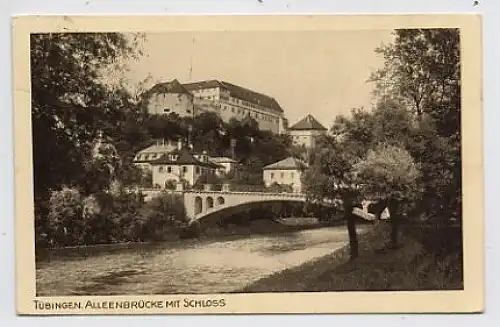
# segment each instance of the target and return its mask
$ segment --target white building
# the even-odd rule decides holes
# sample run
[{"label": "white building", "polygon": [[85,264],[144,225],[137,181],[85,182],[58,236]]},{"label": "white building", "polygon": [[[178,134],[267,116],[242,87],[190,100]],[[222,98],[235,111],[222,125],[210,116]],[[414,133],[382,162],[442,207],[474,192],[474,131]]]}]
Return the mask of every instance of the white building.
[{"label": "white building", "polygon": [[167,154],[177,149],[181,149],[181,142],[169,140],[159,139],[152,145],[138,152],[134,158],[133,163],[137,166],[145,170],[151,170],[151,162],[161,157],[162,155]]},{"label": "white building", "polygon": [[313,148],[315,145],[317,137],[324,134],[328,130],[311,115],[307,115],[307,116],[292,126],[288,129],[288,133],[292,139],[293,143],[298,146],[304,146],[307,148]]},{"label": "white building", "polygon": [[287,158],[282,160],[264,167],[263,170],[263,176],[264,184],[268,187],[275,183],[282,185],[290,185],[294,192],[302,192],[302,186],[301,177],[303,172],[307,169],[308,165],[302,161],[296,158],[292,157]]},{"label": "white building", "polygon": [[216,112],[226,123],[232,118],[240,120],[248,116],[257,121],[258,125],[261,130],[268,130],[274,133],[284,133],[286,130],[287,122],[283,110],[275,99],[267,95],[250,90],[224,81],[211,80],[197,82],[184,84],[185,88],[194,95],[194,104],[196,112],[211,111]]},{"label": "white building", "polygon": [[174,81],[157,84],[149,90],[143,94],[143,100],[147,101],[147,109],[150,114],[168,114],[175,113],[182,117],[193,117],[195,113],[194,108],[194,97],[177,79],[172,80]]},{"label": "white building", "polygon": [[236,161],[231,158],[227,157],[211,157],[208,159],[212,162],[217,164],[221,166],[221,168],[216,171],[217,175],[219,176],[226,175],[230,172],[233,171],[236,164]]},{"label": "white building", "polygon": [[170,82],[161,83],[157,84],[143,94],[143,100],[147,101],[148,112],[152,114],[165,114],[176,113],[181,117],[194,116],[204,112],[216,112],[225,122],[229,122],[231,118],[241,120],[247,117],[254,118],[261,130],[268,130],[274,133],[286,133],[287,123],[283,110],[275,99],[267,95],[250,90],[224,81],[211,80],[182,84],[175,79]]},{"label": "white building", "polygon": [[221,169],[221,166],[210,161],[208,156],[205,154],[197,154],[188,149],[183,148],[179,150],[175,150],[169,153],[163,155],[159,158],[151,162],[152,172],[153,186],[164,188],[172,186],[168,184],[176,183],[184,181],[190,185],[195,184],[199,177],[203,174],[216,174],[216,170]]}]

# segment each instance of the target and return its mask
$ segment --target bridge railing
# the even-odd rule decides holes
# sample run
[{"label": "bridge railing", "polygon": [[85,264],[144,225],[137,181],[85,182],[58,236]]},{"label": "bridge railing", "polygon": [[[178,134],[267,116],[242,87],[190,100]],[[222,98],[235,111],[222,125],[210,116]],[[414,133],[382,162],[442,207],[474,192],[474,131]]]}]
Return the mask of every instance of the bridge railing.
[{"label": "bridge railing", "polygon": [[267,193],[297,193],[299,192],[291,187],[283,186],[278,187],[274,186],[266,187],[265,185],[245,184],[210,184],[210,186],[206,186],[205,190],[221,191],[234,192],[244,192]]}]

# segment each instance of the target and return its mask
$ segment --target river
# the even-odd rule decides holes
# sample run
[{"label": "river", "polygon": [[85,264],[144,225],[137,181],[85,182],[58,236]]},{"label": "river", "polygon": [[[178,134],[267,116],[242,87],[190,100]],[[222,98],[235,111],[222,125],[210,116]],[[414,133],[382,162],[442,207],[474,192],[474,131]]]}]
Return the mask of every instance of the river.
[{"label": "river", "polygon": [[37,295],[42,296],[89,295],[126,295],[189,293],[193,294],[230,292],[239,289],[252,282],[280,270],[296,266],[315,258],[326,255],[345,245],[348,240],[346,228],[341,226],[305,230],[273,235],[257,235],[200,242],[184,241],[174,245],[166,243],[152,247],[138,244],[130,248],[111,251],[104,249],[95,254],[85,256],[81,255],[62,256],[54,260],[43,260],[37,264]]}]

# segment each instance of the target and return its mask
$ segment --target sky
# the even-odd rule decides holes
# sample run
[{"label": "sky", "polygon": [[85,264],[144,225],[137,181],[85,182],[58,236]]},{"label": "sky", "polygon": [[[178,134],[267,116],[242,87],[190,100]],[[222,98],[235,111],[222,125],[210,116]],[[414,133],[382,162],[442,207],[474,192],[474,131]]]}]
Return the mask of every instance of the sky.
[{"label": "sky", "polygon": [[123,74],[130,85],[136,85],[151,74],[151,80],[145,85],[150,87],[156,83],[177,79],[182,83],[211,79],[223,80],[274,97],[282,107],[290,125],[296,122],[308,114],[314,115],[325,127],[330,127],[336,115],[349,113],[352,107],[361,107],[370,108],[372,100],[372,84],[366,82],[371,72],[382,66],[382,58],[374,53],[374,48],[391,41],[391,30],[376,30],[340,31],[308,31],[292,32],[288,31],[244,32],[176,32],[156,34],[147,34],[143,46],[144,56],[137,61],[129,62],[129,71]]}]

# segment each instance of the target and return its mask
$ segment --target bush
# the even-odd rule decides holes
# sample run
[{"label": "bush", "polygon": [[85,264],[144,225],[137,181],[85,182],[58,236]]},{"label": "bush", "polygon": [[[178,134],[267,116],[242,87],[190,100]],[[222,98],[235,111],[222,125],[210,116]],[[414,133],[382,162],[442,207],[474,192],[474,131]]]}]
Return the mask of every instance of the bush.
[{"label": "bush", "polygon": [[107,193],[99,193],[97,197],[101,206],[101,211],[94,221],[92,237],[88,238],[90,243],[110,243],[130,241],[139,241],[138,235],[138,227],[140,219],[140,210],[144,204],[142,195],[134,193],[121,193],[116,195],[112,195]]},{"label": "bush", "polygon": [[181,196],[164,192],[159,195],[143,206],[141,210],[140,231],[140,239],[143,241],[156,241],[165,239],[169,236],[178,235],[180,228],[187,223],[187,220],[183,200]]},{"label": "bush", "polygon": [[284,192],[289,193],[293,192],[293,188],[291,185],[285,184],[280,184],[276,182],[273,182],[267,189],[267,191],[271,192],[282,193]]},{"label": "bush", "polygon": [[165,188],[171,190],[175,190],[176,188],[176,186],[177,182],[175,180],[171,179],[170,179],[165,182]]},{"label": "bush", "polygon": [[193,221],[193,222],[184,227],[180,229],[179,237],[182,239],[195,238],[200,236],[202,232],[201,224],[197,221]]},{"label": "bush", "polygon": [[211,184],[213,188],[213,190],[220,190],[223,182],[223,179],[217,176],[213,173],[212,173],[205,172],[200,175],[196,181],[193,186],[193,189],[199,190],[203,189],[204,185],[207,184]]},{"label": "bush", "polygon": [[48,226],[51,235],[50,243],[57,245],[73,245],[82,241],[84,223],[83,220],[83,211],[82,198],[78,189],[73,188],[63,187],[61,190],[52,192],[50,196],[49,205],[48,222]]}]

